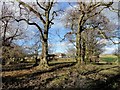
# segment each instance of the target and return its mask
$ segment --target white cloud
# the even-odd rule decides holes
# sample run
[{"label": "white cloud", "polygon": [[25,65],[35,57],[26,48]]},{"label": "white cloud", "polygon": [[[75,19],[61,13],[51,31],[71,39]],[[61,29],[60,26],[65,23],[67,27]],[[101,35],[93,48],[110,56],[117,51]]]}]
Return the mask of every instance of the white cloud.
[{"label": "white cloud", "polygon": [[74,44],[67,42],[60,42],[52,44],[51,43],[52,46],[59,47],[63,47],[72,46]]},{"label": "white cloud", "polygon": [[110,47],[105,47],[105,52],[104,50],[103,54],[112,54],[117,48],[118,50],[118,46],[117,45],[113,45]]},{"label": "white cloud", "polygon": [[105,44],[109,41],[105,39],[100,39],[102,40],[98,41],[98,43],[103,44]]},{"label": "white cloud", "polygon": [[51,47],[55,48],[56,52],[60,52],[65,53],[67,49],[67,47],[74,47],[72,43],[66,42],[55,42],[57,43],[53,43],[48,46],[53,46]]}]

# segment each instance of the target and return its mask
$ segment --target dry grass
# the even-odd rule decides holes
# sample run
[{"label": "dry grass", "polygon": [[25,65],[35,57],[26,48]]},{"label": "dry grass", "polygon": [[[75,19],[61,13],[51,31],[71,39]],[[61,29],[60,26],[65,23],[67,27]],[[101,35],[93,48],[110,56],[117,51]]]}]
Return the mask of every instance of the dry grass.
[{"label": "dry grass", "polygon": [[9,71],[5,71],[1,72],[3,77],[9,76],[13,77],[22,76],[28,74],[30,74],[38,70],[37,68],[31,68],[33,69],[25,70],[21,70]]},{"label": "dry grass", "polygon": [[117,58],[117,56],[110,54],[108,55],[102,55],[99,57],[106,57]]},{"label": "dry grass", "polygon": [[48,63],[51,64],[56,64],[59,63],[57,64],[66,63],[76,62],[76,60],[75,59],[67,58],[58,58],[60,59],[53,60]]},{"label": "dry grass", "polygon": [[[116,65],[94,65],[90,64],[88,65],[82,65],[76,68],[75,66],[70,67],[66,67],[59,69],[57,69],[54,71],[42,73],[40,73],[32,75],[32,73],[36,73],[41,70],[40,68],[36,67],[32,68],[28,70],[22,70],[12,71],[8,71],[2,72],[3,76],[5,80],[3,86],[4,84],[4,90],[14,89],[18,89],[22,87],[24,89],[29,89],[31,90],[31,86],[33,90],[36,88],[38,90],[42,87],[47,88],[55,88],[55,87],[59,88],[63,87],[61,88],[81,87],[82,89],[85,88],[89,88],[87,87],[93,88],[93,86],[92,86],[94,83],[99,84],[99,82],[103,81],[103,83],[108,81],[110,77],[113,77],[120,74],[120,66]],[[15,80],[9,83],[9,75],[12,79],[10,79],[11,80]],[[118,82],[116,87],[115,85],[115,89],[118,85]],[[52,68],[53,66],[49,67]],[[98,87],[97,85],[96,87]],[[8,79],[5,79],[6,78]],[[14,78],[17,78],[15,79]],[[17,80],[19,81],[16,81]]]}]

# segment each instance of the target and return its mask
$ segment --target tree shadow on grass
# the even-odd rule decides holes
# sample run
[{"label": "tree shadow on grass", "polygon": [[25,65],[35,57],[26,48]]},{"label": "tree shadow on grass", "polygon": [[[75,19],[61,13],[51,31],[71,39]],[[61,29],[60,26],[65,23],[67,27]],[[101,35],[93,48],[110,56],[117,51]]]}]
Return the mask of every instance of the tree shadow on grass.
[{"label": "tree shadow on grass", "polygon": [[[2,78],[3,84],[4,84],[3,89],[4,90],[15,89],[17,88],[15,87],[19,85],[20,84],[24,84],[22,85],[27,84],[28,84],[30,80],[37,80],[37,76],[36,78],[35,76],[45,73],[49,72],[53,72],[59,69],[59,70],[63,68],[72,66],[76,64],[77,63],[71,63],[67,64],[57,65],[47,70],[41,70],[34,72],[30,74],[23,75],[11,77],[12,76],[7,76]],[[37,85],[37,87],[40,89],[37,90],[41,89],[39,88],[42,87],[44,88],[46,85],[48,83],[58,77],[59,76],[54,76],[50,77],[48,77],[48,78],[43,80],[45,80],[42,84],[40,80],[37,82],[40,84],[39,87]],[[26,89],[24,90],[28,89],[26,90],[32,90],[36,87],[36,85],[31,85],[33,86],[29,85],[25,86],[27,87],[24,86],[18,87],[17,90],[21,90]],[[15,85],[13,84],[16,84],[16,86]],[[11,88],[9,87],[12,86]]]},{"label": "tree shadow on grass", "polygon": [[91,82],[90,84],[89,82],[89,86],[84,89],[87,90],[120,90],[120,66],[113,66],[113,67],[102,69],[97,69],[89,71],[85,73],[82,73],[82,75],[83,75],[98,74],[100,71],[107,70],[115,68],[118,68],[118,70],[115,70],[119,73],[115,75],[114,74],[112,75],[108,75],[102,74],[102,76],[108,78],[105,80],[100,79],[96,80],[89,78],[87,79],[92,81]]},{"label": "tree shadow on grass", "polygon": [[10,65],[2,66],[2,71],[8,71],[21,70],[28,70],[34,67],[32,66],[35,64],[31,63],[19,63],[21,64],[16,64]]},{"label": "tree shadow on grass", "polygon": [[[102,79],[96,80],[89,78],[84,79],[84,80],[88,80],[90,81],[86,87],[82,88],[82,87],[83,86],[79,87],[83,89],[81,90],[97,90],[95,89],[100,90],[119,90],[120,86],[119,88],[120,84],[120,71],[117,75],[109,76],[104,76],[107,77],[107,80],[100,80]],[[7,83],[11,85],[15,84],[13,83],[18,83],[17,86],[20,82],[21,83],[24,85],[25,84],[23,83],[28,84],[30,80],[37,80],[37,76],[36,78],[35,76],[49,72],[53,72],[57,70],[59,70],[65,67],[69,67],[74,65],[77,63],[71,63],[67,64],[57,65],[47,70],[41,70],[31,73],[32,74],[27,74],[22,76],[10,77],[11,76],[5,77],[3,79],[3,83]],[[40,80],[38,81],[39,85],[27,85],[26,87],[24,86],[18,87],[17,90],[24,90],[22,89],[29,90],[34,90],[35,88],[39,88],[35,90],[40,90],[42,88],[46,88],[46,84],[47,84],[55,79],[59,77],[60,76],[52,76],[47,78],[46,78],[42,84]],[[97,69],[86,72],[81,74],[82,75],[86,76],[87,75],[94,74],[98,73],[103,70],[108,70],[114,68],[120,68],[119,66],[115,66],[111,67],[103,69]],[[3,90],[8,90],[7,87],[7,86],[5,86],[6,88]],[[11,87],[12,90],[17,88],[14,87],[14,85],[12,89]],[[75,90],[78,89],[79,89],[79,88],[75,88]],[[24,77],[22,80],[21,77]],[[82,83],[81,81],[80,83]]]},{"label": "tree shadow on grass", "polygon": [[120,68],[120,66],[114,66],[112,67],[111,67],[103,69],[96,69],[83,73],[80,74],[83,75],[87,75],[97,73],[101,72],[99,71],[108,70],[114,68]]},{"label": "tree shadow on grass", "polygon": [[[38,80],[40,81],[34,84],[29,85],[29,83],[28,82],[30,81],[28,81],[22,82],[21,80],[17,80],[17,84],[22,83],[22,85],[18,87],[13,86],[13,87],[6,88],[8,87],[6,87],[2,90],[37,90],[35,89],[39,90],[43,89],[44,90],[45,89],[47,84],[55,79],[61,77],[59,76],[51,76],[53,77],[49,77],[45,79],[43,80],[45,81]],[[37,80],[36,78],[35,80]],[[16,83],[16,80],[15,81]],[[26,84],[26,85],[25,86],[25,84]]]},{"label": "tree shadow on grass", "polygon": [[2,81],[4,82],[8,82],[8,83],[12,81],[15,81],[13,82],[18,81],[19,81],[23,79],[17,80],[21,77],[28,78],[33,78],[33,77],[44,73],[53,72],[59,69],[63,69],[62,68],[74,66],[76,63],[68,63],[70,64],[65,64],[57,65],[49,69],[43,70],[39,70],[35,72],[30,73],[32,74],[27,74],[15,76],[11,77],[13,76],[8,76],[2,77]]},{"label": "tree shadow on grass", "polygon": [[88,89],[89,90],[120,90],[120,74],[118,74],[116,75],[111,77],[107,77],[107,80],[103,81],[104,80],[96,80],[92,82],[91,83]]}]

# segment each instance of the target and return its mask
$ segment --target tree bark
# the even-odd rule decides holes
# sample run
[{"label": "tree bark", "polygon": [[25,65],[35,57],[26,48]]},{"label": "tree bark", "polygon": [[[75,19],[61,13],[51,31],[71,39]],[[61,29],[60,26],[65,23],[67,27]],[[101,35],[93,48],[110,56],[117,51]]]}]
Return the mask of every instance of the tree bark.
[{"label": "tree bark", "polygon": [[43,66],[41,65],[45,66],[48,66],[48,59],[47,61],[48,53],[48,45],[47,41],[43,41],[42,44],[42,57],[40,61],[40,64],[38,65]]},{"label": "tree bark", "polygon": [[78,64],[82,63],[81,58],[81,32],[82,26],[78,26],[78,29],[76,37],[76,45],[77,51],[76,49],[77,60]]},{"label": "tree bark", "polygon": [[82,40],[82,61],[86,63],[85,59],[86,53],[86,45],[84,37]]},{"label": "tree bark", "polygon": [[44,25],[44,37],[42,43],[42,60],[40,61],[40,65],[47,67],[48,67],[48,36],[49,24],[50,24],[49,19],[49,11],[46,11],[45,14],[46,19],[46,23]]},{"label": "tree bark", "polygon": [[76,46],[77,50],[76,53],[77,57],[78,65],[82,64],[83,62],[81,58],[81,53],[82,47],[81,43],[82,45],[81,41],[82,43],[81,38],[82,40],[82,34],[80,34],[84,31],[83,26],[85,21],[84,20],[85,13],[83,11],[82,15],[80,15],[78,22],[78,26],[76,38]]}]

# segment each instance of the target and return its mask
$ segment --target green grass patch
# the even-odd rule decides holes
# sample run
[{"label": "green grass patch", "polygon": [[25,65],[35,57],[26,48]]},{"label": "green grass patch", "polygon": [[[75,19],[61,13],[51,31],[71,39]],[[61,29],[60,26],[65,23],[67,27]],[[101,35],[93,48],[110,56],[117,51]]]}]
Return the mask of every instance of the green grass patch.
[{"label": "green grass patch", "polygon": [[103,61],[110,62],[114,62],[118,59],[116,58],[106,57],[102,57],[101,60]]},{"label": "green grass patch", "polygon": [[104,55],[100,57],[101,60],[107,62],[114,62],[119,58],[117,56],[113,55]]}]

